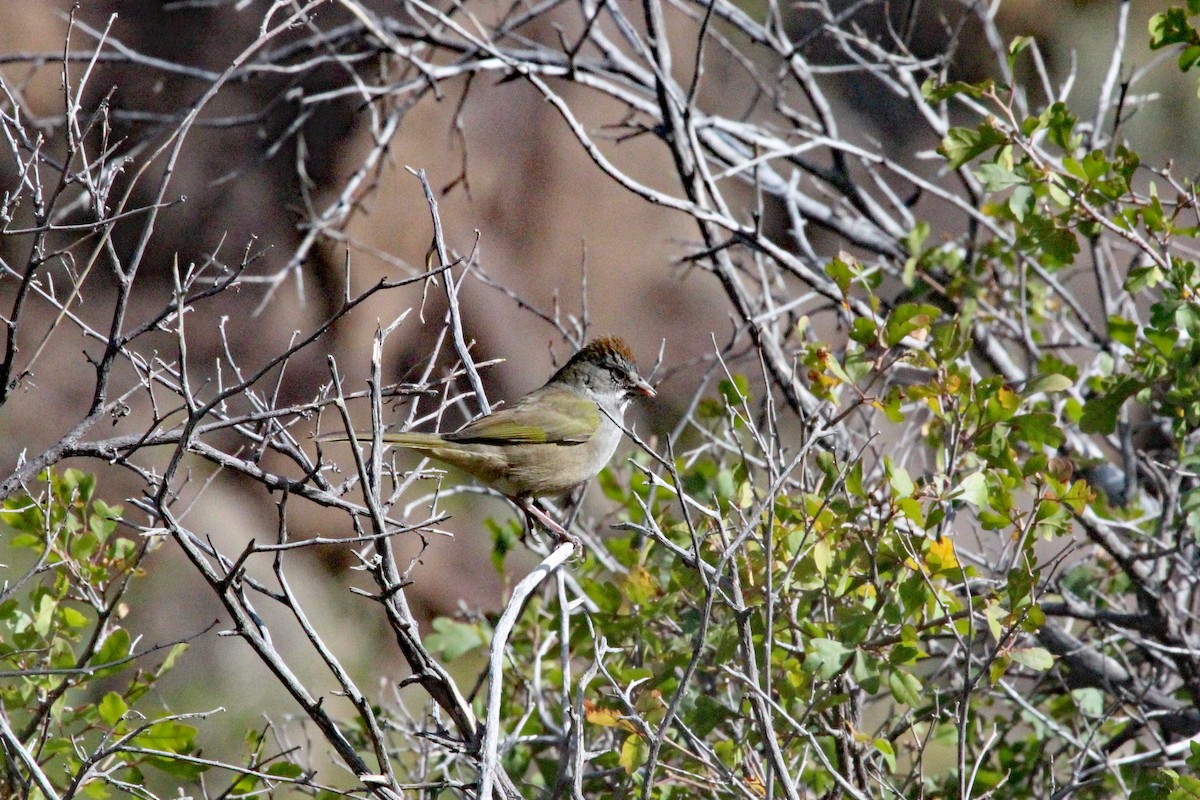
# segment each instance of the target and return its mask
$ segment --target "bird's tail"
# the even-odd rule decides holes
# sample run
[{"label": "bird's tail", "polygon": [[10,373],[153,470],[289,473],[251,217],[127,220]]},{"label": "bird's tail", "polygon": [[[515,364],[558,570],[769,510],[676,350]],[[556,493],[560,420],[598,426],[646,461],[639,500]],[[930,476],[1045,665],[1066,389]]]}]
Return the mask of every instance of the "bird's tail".
[{"label": "bird's tail", "polygon": [[[502,453],[475,445],[465,445],[447,441],[439,434],[408,432],[394,432],[381,435],[384,445],[404,448],[431,457],[458,468],[490,484],[504,477],[508,465]],[[356,441],[360,444],[369,444],[374,436],[368,431],[350,433],[344,432],[328,434],[317,437],[317,442]]]},{"label": "bird's tail", "polygon": [[[382,434],[382,440],[384,444],[418,450],[428,450],[442,446],[446,443],[438,434],[411,432],[391,432]],[[318,436],[315,440],[320,443],[350,441],[355,441],[365,444],[371,443],[373,439],[373,433],[369,431],[356,431],[352,433],[347,432],[329,433]]]}]

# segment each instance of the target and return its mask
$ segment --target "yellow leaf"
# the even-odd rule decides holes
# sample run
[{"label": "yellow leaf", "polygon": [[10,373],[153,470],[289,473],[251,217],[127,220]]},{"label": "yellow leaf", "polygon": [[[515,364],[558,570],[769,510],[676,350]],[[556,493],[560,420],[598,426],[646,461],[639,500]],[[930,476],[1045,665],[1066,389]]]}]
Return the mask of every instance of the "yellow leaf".
[{"label": "yellow leaf", "polygon": [[633,605],[641,605],[651,601],[660,593],[657,581],[651,573],[638,564],[631,568],[622,585],[622,594],[624,598],[620,611],[624,614],[631,613]]},{"label": "yellow leaf", "polygon": [[766,787],[762,780],[756,775],[748,775],[743,780],[746,787],[751,793],[758,797],[766,797]]},{"label": "yellow leaf", "polygon": [[755,498],[753,490],[749,482],[747,481],[741,484],[737,491],[735,501],[738,508],[747,509],[753,505]]},{"label": "yellow leaf", "polygon": [[818,539],[815,543],[812,549],[812,555],[816,569],[821,576],[825,577],[832,562],[832,554],[828,543],[823,539]]},{"label": "yellow leaf", "polygon": [[940,540],[930,540],[926,561],[934,571],[942,571],[955,568],[959,565],[955,553],[952,541],[945,537]]},{"label": "yellow leaf", "polygon": [[996,396],[1000,404],[1005,410],[1014,411],[1019,407],[1021,399],[1017,393],[1008,387],[1001,387],[997,392]]},{"label": "yellow leaf", "polygon": [[990,603],[986,608],[985,613],[985,617],[992,635],[996,641],[1001,641],[1003,636],[1003,630],[1001,622],[1001,616],[1006,616],[1006,612],[994,603]]},{"label": "yellow leaf", "polygon": [[604,727],[617,727],[632,732],[636,730],[632,724],[623,718],[620,712],[615,709],[604,708],[589,700],[584,700],[584,706],[585,718],[589,723]]}]

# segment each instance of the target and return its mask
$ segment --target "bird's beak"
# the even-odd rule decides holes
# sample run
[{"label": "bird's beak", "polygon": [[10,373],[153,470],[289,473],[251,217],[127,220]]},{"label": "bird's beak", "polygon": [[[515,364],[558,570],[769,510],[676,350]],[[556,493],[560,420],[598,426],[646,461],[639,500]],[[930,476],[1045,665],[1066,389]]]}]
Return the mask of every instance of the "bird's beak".
[{"label": "bird's beak", "polygon": [[656,390],[645,380],[639,377],[634,385],[633,390],[639,394],[648,397],[655,397],[657,394]]}]

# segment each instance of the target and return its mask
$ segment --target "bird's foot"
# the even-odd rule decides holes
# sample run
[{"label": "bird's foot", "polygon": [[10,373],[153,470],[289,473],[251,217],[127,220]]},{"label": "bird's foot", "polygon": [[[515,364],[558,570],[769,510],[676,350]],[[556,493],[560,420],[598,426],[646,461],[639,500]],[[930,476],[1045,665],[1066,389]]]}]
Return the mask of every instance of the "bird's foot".
[{"label": "bird's foot", "polygon": [[535,501],[527,501],[521,505],[526,514],[529,530],[533,531],[534,519],[555,536],[558,543],[568,543],[574,546],[578,555],[582,557],[586,557],[586,547],[580,538],[570,533],[560,524],[539,508]]}]

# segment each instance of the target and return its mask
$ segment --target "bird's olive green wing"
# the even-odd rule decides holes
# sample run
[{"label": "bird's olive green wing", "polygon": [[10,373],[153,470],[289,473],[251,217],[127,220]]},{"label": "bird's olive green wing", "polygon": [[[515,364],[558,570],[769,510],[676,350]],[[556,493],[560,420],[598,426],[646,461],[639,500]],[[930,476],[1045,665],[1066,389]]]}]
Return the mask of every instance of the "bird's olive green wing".
[{"label": "bird's olive green wing", "polygon": [[456,442],[474,442],[498,444],[513,443],[582,443],[588,441],[598,428],[601,420],[601,413],[596,403],[572,390],[553,386],[547,386],[535,391],[510,408],[500,410],[471,422],[460,430],[444,436],[446,440]]}]

